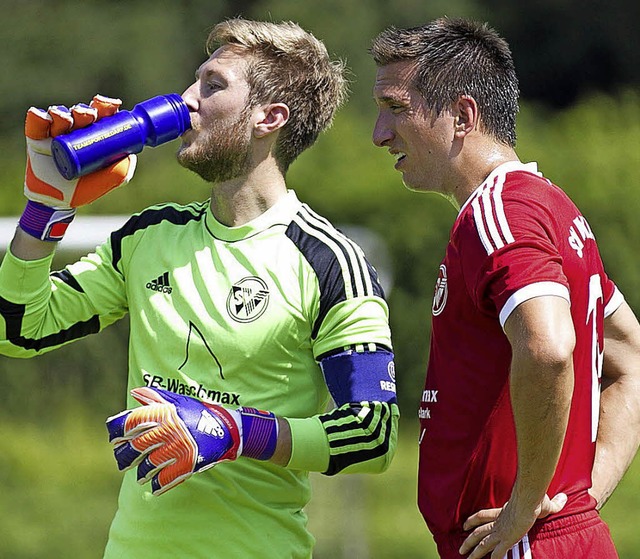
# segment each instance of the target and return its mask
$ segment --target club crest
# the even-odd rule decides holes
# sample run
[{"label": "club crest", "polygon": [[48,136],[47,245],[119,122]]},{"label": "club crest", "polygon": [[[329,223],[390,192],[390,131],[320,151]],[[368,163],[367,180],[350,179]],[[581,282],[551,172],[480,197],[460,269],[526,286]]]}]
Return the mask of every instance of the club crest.
[{"label": "club crest", "polygon": [[242,279],[234,284],[229,293],[227,300],[227,310],[230,316],[235,320],[243,323],[252,322],[261,316],[265,311],[268,305],[269,299],[269,292],[267,284],[261,279],[255,276],[251,276]]},{"label": "club crest", "polygon": [[447,301],[448,292],[447,273],[446,266],[442,264],[439,270],[439,274],[436,283],[432,306],[432,312],[433,316],[437,316],[443,312]]}]

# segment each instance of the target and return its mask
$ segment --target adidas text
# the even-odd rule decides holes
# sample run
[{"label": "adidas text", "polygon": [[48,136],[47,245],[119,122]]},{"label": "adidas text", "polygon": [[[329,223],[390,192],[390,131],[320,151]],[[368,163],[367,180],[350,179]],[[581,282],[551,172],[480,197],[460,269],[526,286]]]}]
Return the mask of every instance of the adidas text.
[{"label": "adidas text", "polygon": [[157,278],[150,281],[146,284],[146,288],[154,291],[162,293],[171,294],[172,288],[169,283],[169,272],[165,272]]}]

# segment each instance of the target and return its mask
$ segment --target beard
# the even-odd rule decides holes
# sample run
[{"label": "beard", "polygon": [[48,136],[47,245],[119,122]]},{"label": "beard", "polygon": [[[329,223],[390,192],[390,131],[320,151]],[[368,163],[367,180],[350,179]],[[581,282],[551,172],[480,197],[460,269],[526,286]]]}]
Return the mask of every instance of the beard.
[{"label": "beard", "polygon": [[250,154],[250,137],[248,131],[248,126],[251,112],[247,106],[237,118],[223,121],[215,121],[206,129],[199,129],[199,136],[194,144],[181,146],[176,156],[179,164],[197,174],[207,182],[218,183],[234,179],[245,174],[248,169]]}]

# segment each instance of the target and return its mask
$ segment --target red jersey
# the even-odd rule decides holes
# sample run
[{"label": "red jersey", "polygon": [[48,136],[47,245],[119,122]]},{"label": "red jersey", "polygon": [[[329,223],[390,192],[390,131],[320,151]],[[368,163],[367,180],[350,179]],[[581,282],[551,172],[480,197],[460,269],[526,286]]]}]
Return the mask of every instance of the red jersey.
[{"label": "red jersey", "polygon": [[432,311],[432,336],[426,381],[419,410],[421,432],[418,501],[422,513],[437,542],[461,537],[463,521],[478,510],[503,506],[510,496],[517,468],[516,441],[509,391],[511,348],[502,326],[515,307],[532,297],[552,295],[569,300],[577,340],[574,353],[575,386],[567,433],[557,469],[548,491],[551,497],[560,491],[568,494],[568,503],[555,518],[594,509],[596,503],[589,495],[598,417],[603,340],[603,317],[620,306],[623,297],[606,275],[593,233],[584,217],[564,192],[537,173],[536,165],[512,162],[499,166],[464,204],[453,226],[435,290]]}]

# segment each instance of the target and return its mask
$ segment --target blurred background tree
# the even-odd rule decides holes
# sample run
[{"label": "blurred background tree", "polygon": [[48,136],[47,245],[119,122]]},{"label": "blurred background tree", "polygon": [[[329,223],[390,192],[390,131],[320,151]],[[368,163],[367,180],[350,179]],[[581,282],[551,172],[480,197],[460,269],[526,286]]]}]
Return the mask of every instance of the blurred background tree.
[{"label": "blurred background tree", "polygon": [[[313,479],[320,489],[310,509],[312,527],[318,538],[316,557],[391,558],[436,557],[415,505],[417,409],[427,359],[432,291],[455,212],[445,199],[406,191],[389,155],[373,146],[370,139],[376,112],[371,93],[375,68],[367,52],[371,39],[387,26],[415,26],[442,15],[470,17],[488,21],[511,43],[523,93],[517,147],[522,159],[538,161],[541,170],[574,198],[595,231],[608,269],[635,310],[640,309],[640,277],[635,259],[640,232],[638,183],[640,132],[640,44],[636,41],[640,11],[638,0],[543,0],[523,4],[500,0],[327,0],[315,4],[293,0],[113,0],[107,3],[96,0],[0,0],[3,23],[0,40],[0,216],[17,217],[25,204],[20,192],[24,172],[23,121],[27,107],[88,101],[96,92],[122,98],[125,108],[159,93],[181,92],[192,82],[194,71],[205,58],[204,43],[210,28],[221,19],[240,15],[253,19],[294,20],[323,40],[333,55],[345,59],[351,71],[351,101],[337,116],[334,127],[293,165],[287,179],[303,200],[336,223],[367,228],[385,243],[367,250],[375,265],[388,253],[393,286],[389,293],[402,415],[400,450],[387,478]],[[39,358],[22,362],[0,357],[0,484],[0,556],[16,558],[99,557],[116,503],[119,475],[114,470],[102,422],[106,416],[120,410],[125,400],[127,320],[98,335]],[[157,201],[207,199],[209,186],[174,163],[172,144],[142,153],[135,182],[82,210],[82,215],[129,214]],[[623,558],[634,558],[637,540],[634,526],[640,519],[640,471],[635,466],[605,511]],[[60,266],[80,255],[61,250],[55,264]],[[351,530],[336,508],[362,521]]]}]

